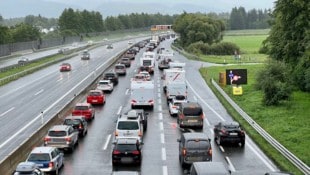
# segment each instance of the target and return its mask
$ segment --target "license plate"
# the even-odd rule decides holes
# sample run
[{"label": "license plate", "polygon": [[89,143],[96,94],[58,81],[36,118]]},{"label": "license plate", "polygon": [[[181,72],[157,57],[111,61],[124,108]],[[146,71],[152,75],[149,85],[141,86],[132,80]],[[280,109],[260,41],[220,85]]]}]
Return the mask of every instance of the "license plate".
[{"label": "license plate", "polygon": [[188,122],[197,122],[197,120],[188,120]]},{"label": "license plate", "polygon": [[133,162],[133,158],[129,157],[123,157],[122,159],[121,157],[121,162],[124,163],[129,163]]},{"label": "license plate", "polygon": [[92,100],[92,102],[98,102],[98,100]]},{"label": "license plate", "polygon": [[43,167],[45,165],[41,164],[35,164],[39,167]]},{"label": "license plate", "polygon": [[230,133],[229,135],[235,136],[239,134],[237,133]]}]

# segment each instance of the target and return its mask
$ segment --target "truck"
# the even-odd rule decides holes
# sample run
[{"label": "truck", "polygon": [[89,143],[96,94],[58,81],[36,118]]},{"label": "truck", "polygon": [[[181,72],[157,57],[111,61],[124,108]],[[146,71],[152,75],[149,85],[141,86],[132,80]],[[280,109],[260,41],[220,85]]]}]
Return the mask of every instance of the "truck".
[{"label": "truck", "polygon": [[186,82],[185,74],[185,70],[184,69],[174,68],[170,68],[168,69],[164,69],[162,78],[163,80],[163,89],[166,94],[166,89],[168,84],[170,83],[177,82]]},{"label": "truck", "polygon": [[152,35],[151,40],[150,38],[150,43],[153,43],[155,46],[156,48],[159,44],[160,40],[159,41],[159,36],[157,35]]},{"label": "truck", "polygon": [[185,97],[186,100],[187,98],[187,93],[188,93],[187,89],[187,85],[185,81],[181,82],[169,82],[171,83],[167,84],[166,89],[166,93],[167,103],[168,105],[170,101],[177,96],[181,96]]},{"label": "truck", "polygon": [[131,108],[133,109],[137,107],[143,107],[141,108],[148,107],[152,109],[153,109],[155,100],[154,93],[154,82],[152,81],[136,81],[132,80],[131,83],[131,93],[130,98]]},{"label": "truck", "polygon": [[157,55],[153,52],[144,52],[141,58],[140,59],[140,71],[146,71],[150,73],[148,74],[152,74],[154,73],[155,59],[155,55]]}]

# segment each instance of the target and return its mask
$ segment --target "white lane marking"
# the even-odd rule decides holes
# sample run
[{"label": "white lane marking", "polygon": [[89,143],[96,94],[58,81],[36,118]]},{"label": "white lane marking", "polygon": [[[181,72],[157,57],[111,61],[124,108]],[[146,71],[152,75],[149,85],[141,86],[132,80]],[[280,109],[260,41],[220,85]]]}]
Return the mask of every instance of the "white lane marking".
[{"label": "white lane marking", "polygon": [[45,89],[41,89],[41,90],[34,94],[36,96],[43,92],[44,90]]},{"label": "white lane marking", "polygon": [[162,113],[159,113],[159,120],[163,120],[163,116]]},{"label": "white lane marking", "polygon": [[164,122],[160,122],[159,125],[160,131],[163,131],[164,130],[163,123]]},{"label": "white lane marking", "polygon": [[164,148],[162,148],[162,160],[165,161],[166,159],[166,149]]},{"label": "white lane marking", "polygon": [[57,80],[55,81],[57,82],[61,81],[63,78],[62,77]]},{"label": "white lane marking", "polygon": [[110,133],[107,137],[106,141],[104,145],[103,150],[106,150],[108,146],[108,144],[111,138],[111,134]]},{"label": "white lane marking", "polygon": [[129,89],[127,87],[125,94],[126,95],[128,95],[129,91]]},{"label": "white lane marking", "polygon": [[225,152],[224,148],[220,145],[219,147],[222,152],[224,153]]},{"label": "white lane marking", "polygon": [[156,86],[159,88],[162,86],[159,84]]},{"label": "white lane marking", "polygon": [[123,106],[120,106],[117,112],[117,115],[120,115],[121,113],[121,109],[122,111]]},{"label": "white lane marking", "polygon": [[205,116],[205,113],[203,111],[204,117],[205,120],[204,120],[208,126],[211,126],[209,122]]},{"label": "white lane marking", "polygon": [[158,105],[161,105],[161,99],[158,100]]},{"label": "white lane marking", "polygon": [[15,109],[15,107],[13,107],[11,108],[0,115],[0,117],[4,116],[6,114]]},{"label": "white lane marking", "polygon": [[158,93],[158,97],[160,100],[161,96],[161,93],[159,91]]},{"label": "white lane marking", "polygon": [[271,165],[271,164],[267,162],[267,160],[262,157],[257,151],[258,150],[254,149],[254,148],[246,139],[246,146],[248,146],[254,153],[255,154],[256,154],[258,158],[260,158],[267,167],[272,171],[276,171],[276,169],[272,166]]},{"label": "white lane marking", "polygon": [[165,138],[163,133],[161,133],[161,143],[164,144],[165,142]]},{"label": "white lane marking", "polygon": [[167,166],[163,166],[163,175],[168,175],[168,170]]},{"label": "white lane marking", "polygon": [[229,165],[231,171],[234,172],[236,171],[235,168],[229,158],[229,157],[226,156],[225,158],[227,162]]},{"label": "white lane marking", "polygon": [[162,110],[162,106],[160,104],[158,107],[158,111],[161,112]]},{"label": "white lane marking", "polygon": [[187,84],[196,95],[211,111],[215,114],[223,121],[225,121],[225,119],[220,116],[212,107],[203,100],[193,88],[187,80],[186,79]]}]

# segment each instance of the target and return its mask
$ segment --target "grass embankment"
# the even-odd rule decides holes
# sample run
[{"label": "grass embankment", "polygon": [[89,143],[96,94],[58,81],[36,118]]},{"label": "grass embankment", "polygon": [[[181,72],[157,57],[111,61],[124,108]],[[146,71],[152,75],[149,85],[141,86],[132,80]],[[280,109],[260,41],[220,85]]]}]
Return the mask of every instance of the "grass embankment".
[{"label": "grass embankment", "polygon": [[[233,96],[231,87],[227,86],[223,87],[224,91],[246,112],[271,135],[289,150],[308,165],[310,164],[310,151],[308,151],[308,145],[310,145],[310,120],[309,116],[310,112],[310,94],[298,91],[293,93],[291,100],[284,102],[277,106],[266,106],[262,104],[263,95],[262,91],[256,90],[254,87],[256,76],[258,71],[263,68],[264,64],[256,65],[239,65],[227,66],[203,68],[200,71],[202,75],[211,88],[234,119],[241,123],[251,137],[259,146],[282,170],[291,172],[297,175],[302,174],[299,170],[269,144],[235,111],[215,89],[208,80],[212,78],[218,83],[219,72],[225,72],[226,69],[240,68],[248,70],[248,84],[243,86],[243,96]],[[253,53],[257,52],[262,41],[265,36],[259,35],[230,35],[224,37],[224,40],[229,40],[239,45],[244,53]],[[205,61],[211,60],[208,55],[201,59]]]},{"label": "grass embankment", "polygon": [[221,64],[248,63],[262,63],[266,61],[268,57],[267,55],[263,54],[259,54],[258,51],[261,46],[261,43],[267,38],[269,30],[256,30],[257,33],[255,35],[255,30],[245,30],[243,31],[230,31],[225,33],[223,40],[225,42],[231,42],[236,44],[240,47],[241,51],[241,60],[236,60],[234,55],[223,56],[211,55],[200,55],[201,60],[208,62],[216,63]]}]

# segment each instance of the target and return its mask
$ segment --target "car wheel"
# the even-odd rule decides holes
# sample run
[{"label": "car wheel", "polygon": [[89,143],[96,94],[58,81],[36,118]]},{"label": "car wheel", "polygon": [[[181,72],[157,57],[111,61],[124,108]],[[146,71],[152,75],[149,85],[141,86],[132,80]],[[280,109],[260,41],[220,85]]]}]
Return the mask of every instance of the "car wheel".
[{"label": "car wheel", "polygon": [[217,144],[220,145],[222,145],[221,137],[219,137],[215,140],[217,140]]},{"label": "car wheel", "polygon": [[59,173],[59,169],[57,165],[56,169],[53,174],[58,175]]},{"label": "car wheel", "polygon": [[244,140],[240,142],[242,148],[243,146],[244,148],[245,142],[245,140]]}]

